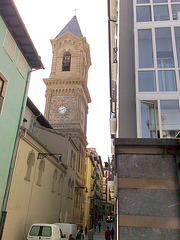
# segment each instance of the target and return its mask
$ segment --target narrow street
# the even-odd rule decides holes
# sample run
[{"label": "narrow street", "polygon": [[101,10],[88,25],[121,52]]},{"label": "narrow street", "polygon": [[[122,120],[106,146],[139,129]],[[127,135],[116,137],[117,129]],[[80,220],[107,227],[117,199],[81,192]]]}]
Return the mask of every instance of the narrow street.
[{"label": "narrow street", "polygon": [[[105,231],[108,225],[110,230],[111,230],[113,226],[114,229],[114,222],[110,223],[106,223],[106,221],[105,216],[103,221],[101,221],[101,228],[100,233],[98,227],[96,227],[96,230],[94,236],[94,240],[105,240]],[[86,240],[88,239],[86,235],[85,240]]]}]

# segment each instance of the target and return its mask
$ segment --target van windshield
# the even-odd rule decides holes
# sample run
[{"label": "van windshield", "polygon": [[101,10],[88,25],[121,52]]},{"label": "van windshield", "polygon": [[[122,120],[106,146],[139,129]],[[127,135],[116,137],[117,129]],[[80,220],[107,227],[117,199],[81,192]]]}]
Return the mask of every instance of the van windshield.
[{"label": "van windshield", "polygon": [[50,237],[52,233],[51,228],[50,226],[32,226],[32,227],[29,234],[31,236],[39,236]]}]

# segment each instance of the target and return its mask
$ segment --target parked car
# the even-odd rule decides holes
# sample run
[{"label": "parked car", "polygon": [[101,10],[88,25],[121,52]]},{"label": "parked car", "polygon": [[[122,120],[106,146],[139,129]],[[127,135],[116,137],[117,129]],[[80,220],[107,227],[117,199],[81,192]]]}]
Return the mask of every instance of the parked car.
[{"label": "parked car", "polygon": [[53,224],[57,225],[62,232],[63,235],[66,235],[65,239],[64,237],[63,240],[67,240],[69,239],[69,235],[72,234],[72,235],[75,239],[77,231],[77,226],[76,224],[66,223],[55,223]]},{"label": "parked car", "polygon": [[113,220],[112,216],[107,216],[106,221],[107,222],[113,222]]},{"label": "parked car", "polygon": [[42,240],[46,239],[51,240],[60,240],[64,239],[65,235],[63,235],[58,226],[54,224],[40,223],[36,223],[31,226],[29,231],[28,233],[27,240],[37,240],[41,239]]}]

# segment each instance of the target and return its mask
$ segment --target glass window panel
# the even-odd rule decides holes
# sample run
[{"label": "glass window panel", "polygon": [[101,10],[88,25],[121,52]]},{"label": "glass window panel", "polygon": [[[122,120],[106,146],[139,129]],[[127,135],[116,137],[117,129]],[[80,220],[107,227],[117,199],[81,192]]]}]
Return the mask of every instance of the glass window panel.
[{"label": "glass window panel", "polygon": [[160,101],[161,111],[161,119],[162,125],[163,137],[169,138],[170,137],[175,137],[178,132],[180,129],[180,116],[179,101],[177,100],[162,100]]},{"label": "glass window panel", "polygon": [[171,31],[171,29],[169,28],[156,28],[155,30],[156,38],[156,42],[157,58],[157,62],[158,68],[170,68],[174,67],[174,60],[172,44]]},{"label": "glass window panel", "polygon": [[38,236],[39,235],[40,227],[41,226],[33,226],[30,231],[29,235],[32,236]]},{"label": "glass window panel", "polygon": [[152,21],[151,12],[151,6],[138,6],[136,9],[137,18],[137,22],[143,22]]},{"label": "glass window panel", "polygon": [[180,0],[171,0],[171,2],[180,2]]},{"label": "glass window panel", "polygon": [[157,131],[156,114],[156,104],[152,102],[141,102],[141,122],[142,134],[142,138],[156,138],[157,136]]},{"label": "glass window panel", "polygon": [[138,30],[138,42],[139,60],[139,67],[142,68],[150,68],[154,67],[153,49],[152,42],[152,33],[151,29],[147,29],[143,30]]},{"label": "glass window panel", "polygon": [[42,235],[40,236],[49,237],[51,236],[51,227],[45,226],[43,226],[42,229]]},{"label": "glass window panel", "polygon": [[156,84],[155,71],[141,71],[138,73],[139,87],[139,91],[141,92],[145,92],[156,91]]},{"label": "glass window panel", "polygon": [[169,20],[169,14],[168,5],[154,5],[154,21],[165,21]]},{"label": "glass window panel", "polygon": [[167,0],[153,0],[153,3],[167,3],[169,1]]},{"label": "glass window panel", "polygon": [[176,79],[175,72],[176,71],[167,70],[169,71],[158,71],[159,85],[159,90],[162,91],[177,91]]},{"label": "glass window panel", "polygon": [[180,4],[173,4],[172,7],[172,12],[173,20],[180,20]]},{"label": "glass window panel", "polygon": [[149,3],[151,1],[149,0],[137,0],[137,4],[144,3]]},{"label": "glass window panel", "polygon": [[175,32],[175,36],[176,46],[177,55],[178,63],[178,67],[180,67],[180,27],[176,27],[174,28]]}]

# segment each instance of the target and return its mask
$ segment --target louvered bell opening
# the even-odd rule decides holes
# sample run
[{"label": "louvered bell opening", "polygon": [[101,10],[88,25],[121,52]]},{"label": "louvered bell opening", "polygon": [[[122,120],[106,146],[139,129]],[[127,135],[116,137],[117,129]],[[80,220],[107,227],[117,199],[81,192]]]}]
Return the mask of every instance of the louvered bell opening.
[{"label": "louvered bell opening", "polygon": [[62,71],[70,71],[71,56],[72,55],[65,55],[63,58]]}]

